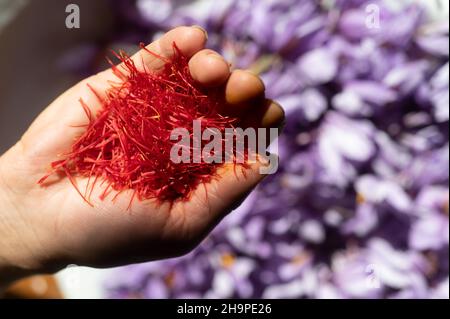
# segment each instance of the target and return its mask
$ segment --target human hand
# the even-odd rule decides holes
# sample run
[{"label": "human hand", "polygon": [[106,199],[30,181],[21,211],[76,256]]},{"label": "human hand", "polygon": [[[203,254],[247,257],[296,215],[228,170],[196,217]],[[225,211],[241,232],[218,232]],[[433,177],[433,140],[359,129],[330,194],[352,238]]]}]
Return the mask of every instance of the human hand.
[{"label": "human hand", "polygon": [[[220,220],[234,208],[263,178],[259,171],[261,163],[251,164],[244,172],[233,169],[232,164],[225,165],[219,169],[219,177],[206,185],[195,190],[188,201],[178,201],[171,205],[167,204],[156,205],[153,200],[135,201],[130,211],[126,211],[132,192],[126,192],[114,202],[98,199],[102,189],[95,189],[91,197],[94,207],[87,206],[66,177],[43,188],[36,183],[47,172],[49,163],[55,160],[59,154],[69,150],[74,140],[84,130],[73,126],[85,123],[87,117],[78,102],[81,97],[94,113],[101,108],[101,104],[87,84],[101,94],[108,89],[110,80],[118,81],[110,68],[82,81],[64,93],[42,112],[23,136],[21,140],[0,158],[0,282],[39,272],[53,272],[69,264],[75,264],[101,267],[140,262],[185,254],[198,244]],[[173,53],[172,42],[190,59],[189,66],[193,78],[206,87],[223,87],[230,113],[239,118],[242,124],[263,127],[279,127],[285,117],[280,106],[264,98],[264,85],[259,77],[246,71],[238,70],[231,72],[228,63],[216,52],[204,49],[207,38],[206,33],[199,27],[180,27],[170,31],[146,48],[166,57]],[[139,68],[145,67],[155,71],[162,66],[162,61],[142,51],[131,57]],[[81,178],[76,178],[82,190],[88,180]]]}]

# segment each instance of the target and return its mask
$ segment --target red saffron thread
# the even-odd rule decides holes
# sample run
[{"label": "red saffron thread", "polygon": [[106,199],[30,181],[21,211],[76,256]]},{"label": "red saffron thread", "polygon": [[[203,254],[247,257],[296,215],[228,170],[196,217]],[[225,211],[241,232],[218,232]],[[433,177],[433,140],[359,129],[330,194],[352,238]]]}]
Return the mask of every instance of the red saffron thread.
[{"label": "red saffron thread", "polygon": [[[168,59],[150,51],[141,44],[143,50],[166,63],[160,72],[139,71],[133,61],[123,52],[113,54],[120,59],[126,71],[121,70],[110,62],[114,73],[120,81],[111,85],[104,99],[89,85],[91,89],[102,104],[101,110],[94,116],[84,101],[79,100],[89,122],[86,126],[86,130],[74,143],[70,151],[64,155],[64,159],[53,162],[51,172],[38,181],[41,186],[45,186],[45,180],[54,173],[61,172],[65,174],[84,201],[91,205],[91,196],[99,178],[104,179],[98,188],[107,183],[99,199],[104,200],[112,190],[116,191],[113,201],[126,189],[133,190],[128,209],[135,198],[139,200],[156,199],[161,202],[187,199],[195,188],[210,181],[215,175],[219,164],[202,162],[198,163],[173,163],[170,159],[170,150],[177,141],[170,141],[170,134],[174,128],[185,128],[192,134],[192,120],[201,120],[202,128],[216,128],[225,136],[225,129],[233,127],[236,119],[224,116],[219,113],[226,103],[219,92],[207,91],[196,84],[190,74],[187,59],[174,44],[174,56]],[[83,193],[79,190],[75,177],[87,177],[87,184]]]}]

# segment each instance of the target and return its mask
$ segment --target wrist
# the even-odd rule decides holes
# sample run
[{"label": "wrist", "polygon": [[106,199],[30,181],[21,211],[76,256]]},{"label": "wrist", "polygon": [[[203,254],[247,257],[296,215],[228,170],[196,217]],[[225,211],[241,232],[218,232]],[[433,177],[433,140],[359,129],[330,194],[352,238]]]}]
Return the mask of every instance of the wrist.
[{"label": "wrist", "polygon": [[0,182],[0,236],[2,239],[0,242],[0,292],[14,281],[24,276],[30,271],[20,265],[19,259],[20,251],[24,249],[17,244],[15,239],[16,235],[10,224],[9,217],[11,210],[6,203],[5,193]]},{"label": "wrist", "polygon": [[43,271],[43,264],[32,247],[31,243],[36,243],[36,238],[32,238],[30,229],[25,221],[22,217],[21,209],[19,205],[22,201],[18,198],[9,184],[5,173],[7,169],[4,165],[7,154],[0,157],[0,252],[0,291],[10,284],[14,281],[24,277],[30,275]]}]

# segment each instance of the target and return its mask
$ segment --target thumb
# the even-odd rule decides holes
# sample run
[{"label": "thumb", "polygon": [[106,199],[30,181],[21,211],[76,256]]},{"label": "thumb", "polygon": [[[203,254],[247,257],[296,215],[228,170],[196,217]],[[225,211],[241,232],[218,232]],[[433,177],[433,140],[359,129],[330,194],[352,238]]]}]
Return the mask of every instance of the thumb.
[{"label": "thumb", "polygon": [[267,158],[259,157],[257,161],[245,167],[232,164],[226,164],[218,172],[220,177],[211,183],[207,190],[208,203],[213,213],[213,217],[217,223],[230,212],[239,206],[242,202],[259,183],[268,175],[274,172],[278,165],[278,156],[272,154]]}]

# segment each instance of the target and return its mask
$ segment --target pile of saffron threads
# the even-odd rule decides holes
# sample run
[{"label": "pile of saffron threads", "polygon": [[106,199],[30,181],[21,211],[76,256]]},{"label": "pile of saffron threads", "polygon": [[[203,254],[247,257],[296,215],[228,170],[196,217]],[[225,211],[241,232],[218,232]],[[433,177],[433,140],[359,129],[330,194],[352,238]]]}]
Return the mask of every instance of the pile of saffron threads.
[{"label": "pile of saffron threads", "polygon": [[[202,127],[215,128],[221,131],[223,137],[226,128],[232,128],[236,119],[224,116],[219,113],[225,102],[221,94],[203,89],[191,77],[187,59],[174,44],[174,55],[169,59],[159,56],[149,51],[141,44],[141,48],[163,60],[165,65],[161,71],[155,72],[137,69],[130,57],[123,53],[115,55],[121,60],[126,72],[121,71],[121,67],[112,66],[114,73],[119,79],[118,83],[111,84],[100,111],[93,116],[85,103],[81,101],[89,122],[86,126],[86,130],[73,144],[70,152],[64,154],[62,159],[51,163],[52,171],[38,182],[42,186],[50,175],[59,172],[65,174],[85,201],[91,205],[91,195],[95,187],[101,185],[103,191],[99,199],[104,200],[111,192],[116,191],[113,200],[124,190],[134,190],[133,195],[130,201],[130,206],[134,198],[141,200],[156,199],[161,202],[188,198],[192,191],[202,183],[210,181],[214,176],[219,164],[203,162],[197,163],[190,162],[177,164],[170,160],[171,147],[178,142],[170,139],[173,128],[186,128],[192,135],[193,127],[193,120],[200,120]],[[77,187],[76,177],[87,177],[88,181],[84,192]]]}]

